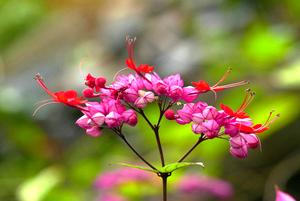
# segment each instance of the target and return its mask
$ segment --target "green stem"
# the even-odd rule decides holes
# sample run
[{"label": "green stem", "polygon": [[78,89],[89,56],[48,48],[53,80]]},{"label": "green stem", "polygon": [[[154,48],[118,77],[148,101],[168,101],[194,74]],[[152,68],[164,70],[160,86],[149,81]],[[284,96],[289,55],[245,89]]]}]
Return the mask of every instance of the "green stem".
[{"label": "green stem", "polygon": [[[164,156],[161,143],[159,133],[159,126],[155,125],[152,124],[145,114],[143,110],[140,109],[140,112],[139,112],[146,121],[151,128],[154,132],[156,140],[156,141],[158,148],[161,162],[163,168],[164,165],[165,166]],[[160,111],[160,117],[158,121],[159,124],[163,115],[162,111],[161,113]]]},{"label": "green stem", "polygon": [[159,175],[162,179],[162,188],[163,186],[162,193],[162,197],[163,199],[161,200],[166,201],[167,201],[167,178],[172,175],[169,173],[160,173],[160,175]]},{"label": "green stem", "polygon": [[163,185],[163,201],[167,201],[167,177],[162,177]]}]

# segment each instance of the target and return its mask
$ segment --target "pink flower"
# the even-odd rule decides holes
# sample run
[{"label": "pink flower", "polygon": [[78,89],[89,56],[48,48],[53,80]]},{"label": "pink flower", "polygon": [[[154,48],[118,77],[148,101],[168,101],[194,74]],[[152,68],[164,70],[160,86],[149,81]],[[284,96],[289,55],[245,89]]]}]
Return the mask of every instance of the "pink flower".
[{"label": "pink flower", "polygon": [[228,182],[218,179],[208,177],[203,175],[189,174],[190,175],[186,175],[181,178],[178,184],[178,189],[180,192],[195,196],[195,198],[205,194],[215,197],[219,199],[228,199],[232,196],[233,192],[233,190],[231,186]]},{"label": "pink flower", "polygon": [[290,195],[282,191],[278,188],[276,188],[276,200],[274,201],[295,201],[297,200]]},{"label": "pink flower", "polygon": [[182,109],[177,111],[177,117],[176,119],[177,123],[182,124],[186,124],[191,122],[192,120],[192,116],[194,107],[194,103],[187,103],[189,104],[185,104]]},{"label": "pink flower", "polygon": [[97,136],[101,135],[101,131],[98,126],[93,126],[90,128],[86,129],[86,133],[91,136],[93,137],[97,137]]},{"label": "pink flower", "polygon": [[105,120],[105,124],[106,122],[107,126],[111,128],[116,127],[121,125],[122,117],[121,115],[115,112],[110,112],[107,116],[106,114]]},{"label": "pink flower", "polygon": [[144,171],[130,168],[123,168],[119,169],[104,173],[97,177],[95,182],[94,185],[98,190],[106,190],[111,189],[122,184],[135,181],[136,182],[151,181],[152,177]]},{"label": "pink flower", "polygon": [[219,114],[217,109],[215,107],[211,106],[207,106],[202,112],[203,118],[208,120],[215,119],[218,115]]},{"label": "pink flower", "polygon": [[182,79],[181,78],[179,74],[174,74],[176,75],[171,75],[167,77],[163,80],[166,85],[168,86],[166,95],[171,98],[173,101],[177,101],[182,98],[183,93],[183,89],[182,88],[184,84]]},{"label": "pink flower", "polygon": [[248,148],[254,149],[258,147],[260,145],[260,141],[258,137],[254,134],[241,134],[243,133],[240,134],[245,140]]},{"label": "pink flower", "polygon": [[122,113],[122,117],[123,117],[125,123],[129,124],[130,126],[134,126],[136,125],[138,120],[137,121],[137,116],[135,112],[136,111],[129,109],[131,110],[126,110],[126,111]]},{"label": "pink flower", "polygon": [[135,106],[139,108],[143,108],[146,107],[147,104],[153,102],[155,99],[154,93],[150,91],[146,91],[148,92],[141,90],[139,90],[138,93],[139,94],[139,98],[137,98],[134,104]]},{"label": "pink flower", "polygon": [[164,79],[163,81],[169,86],[176,86],[183,87],[184,83],[180,76],[180,74],[176,73],[178,74],[171,75],[165,78]]},{"label": "pink flower", "polygon": [[208,139],[209,137],[210,139],[218,136],[220,130],[220,126],[218,124],[215,120],[208,120],[202,123],[202,131]]},{"label": "pink flower", "polygon": [[168,93],[167,95],[174,101],[178,101],[180,98],[181,100],[181,98],[183,94],[183,89],[181,87],[177,86],[170,86],[169,91],[168,89]]},{"label": "pink flower", "polygon": [[225,125],[225,134],[227,134],[231,137],[233,137],[239,134],[239,130],[238,129],[234,124],[230,123],[229,123]]},{"label": "pink flower", "polygon": [[230,151],[231,155],[235,156],[235,157],[243,159],[247,157],[248,153],[248,150],[246,145],[244,144],[239,147],[233,148],[235,147],[230,147]]},{"label": "pink flower", "polygon": [[148,72],[147,74],[146,72],[145,77],[147,80],[143,79],[141,79],[143,83],[146,90],[154,90],[154,87],[155,83],[159,83],[157,82],[162,81],[158,74],[156,74],[155,72],[150,74]]},{"label": "pink flower", "polygon": [[91,136],[96,137],[100,135],[101,133],[99,127],[100,126],[104,123],[104,115],[100,113],[96,113],[94,116],[95,120],[94,121],[89,117],[86,115],[84,115],[77,120],[76,123],[76,124],[82,128],[86,129],[86,133]]},{"label": "pink flower", "polygon": [[194,123],[201,124],[204,120],[203,114],[201,113],[196,113],[192,114],[192,120]]},{"label": "pink flower", "polygon": [[196,134],[201,134],[203,132],[203,128],[201,124],[192,124],[192,131]]},{"label": "pink flower", "polygon": [[197,90],[193,87],[191,86],[187,86],[189,87],[183,87],[183,92],[182,99],[188,103],[193,102],[196,98],[197,100],[197,98],[199,94]]},{"label": "pink flower", "polygon": [[167,93],[168,89],[168,85],[161,80],[157,81],[157,82],[153,84],[153,88],[155,92],[159,95],[163,95]]},{"label": "pink flower", "polygon": [[230,140],[230,145],[231,145],[230,149],[230,153],[234,156],[242,159],[247,157],[248,153],[248,149],[246,140],[242,137],[243,136],[238,135],[234,137],[231,137]]},{"label": "pink flower", "polygon": [[125,201],[127,200],[123,197],[122,196],[110,193],[109,194],[107,193],[105,194],[100,196],[97,201]]}]

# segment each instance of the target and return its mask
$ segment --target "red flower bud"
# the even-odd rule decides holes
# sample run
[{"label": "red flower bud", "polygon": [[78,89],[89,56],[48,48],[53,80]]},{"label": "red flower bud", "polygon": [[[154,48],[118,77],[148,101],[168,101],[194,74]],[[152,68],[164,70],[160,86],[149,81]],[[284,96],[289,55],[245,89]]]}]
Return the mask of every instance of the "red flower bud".
[{"label": "red flower bud", "polygon": [[99,77],[95,79],[95,86],[99,88],[104,88],[106,83],[106,79],[103,77]]},{"label": "red flower bud", "polygon": [[170,120],[174,120],[175,118],[175,114],[173,110],[172,109],[168,109],[165,113],[165,115],[166,119]]},{"label": "red flower bud", "polygon": [[87,88],[82,91],[83,96],[87,98],[91,98],[95,97],[94,94],[94,90],[91,88]]}]

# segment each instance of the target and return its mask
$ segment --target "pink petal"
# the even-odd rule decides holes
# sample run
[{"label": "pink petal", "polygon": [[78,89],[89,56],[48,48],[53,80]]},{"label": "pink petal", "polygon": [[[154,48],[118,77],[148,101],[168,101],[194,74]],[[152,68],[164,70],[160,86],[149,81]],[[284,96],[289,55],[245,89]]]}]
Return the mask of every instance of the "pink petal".
[{"label": "pink petal", "polygon": [[282,191],[278,188],[276,190],[276,200],[274,201],[295,201],[297,200],[293,198],[293,197],[286,193]]}]

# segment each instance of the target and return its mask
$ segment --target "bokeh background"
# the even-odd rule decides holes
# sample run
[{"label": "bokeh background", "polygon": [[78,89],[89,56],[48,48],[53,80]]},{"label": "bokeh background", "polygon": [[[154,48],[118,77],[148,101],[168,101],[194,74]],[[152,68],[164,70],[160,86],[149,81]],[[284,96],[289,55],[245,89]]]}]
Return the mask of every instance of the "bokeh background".
[{"label": "bokeh background", "polygon": [[[193,168],[175,173],[174,180],[185,172],[199,173],[230,182],[234,189],[234,196],[229,200],[244,201],[274,200],[274,185],[276,184],[300,200],[300,131],[299,111],[300,67],[300,2],[296,0],[277,1],[273,0],[156,0],[147,1],[126,0],[1,0],[0,4],[0,200],[11,201],[77,201],[96,200],[100,193],[93,186],[96,177],[106,171],[119,167],[116,162],[128,162],[137,163],[136,159],[120,140],[107,131],[99,138],[88,137],[74,123],[80,114],[76,111],[61,105],[52,105],[44,108],[33,118],[34,104],[48,98],[32,79],[37,72],[43,75],[49,87],[55,91],[74,88],[79,91],[83,89],[83,76],[88,72],[106,77],[111,81],[115,73],[124,67],[126,52],[124,40],[127,34],[137,36],[136,55],[139,61],[154,65],[159,73],[164,76],[180,71],[186,83],[204,78],[213,85],[229,67],[233,67],[233,72],[227,82],[246,79],[251,81],[251,88],[256,91],[257,96],[247,111],[259,122],[264,121],[270,111],[274,109],[281,114],[281,118],[262,137],[262,151],[252,151],[247,159],[239,160],[230,156],[228,143],[219,139],[204,143],[189,157],[189,161],[202,161],[206,164],[206,169]],[[195,141],[197,137],[191,132],[189,127],[179,127],[169,122],[163,126],[161,133],[168,163],[177,160]],[[128,130],[130,141],[153,162],[159,160],[155,150],[154,137],[146,131],[143,121],[137,128]],[[221,92],[215,102],[212,94],[204,95],[203,99],[216,106],[221,102],[237,107],[243,98],[245,87]],[[144,188],[131,185],[118,191],[129,200],[158,200],[160,195],[149,186]],[[155,115],[154,111],[149,107],[148,115]],[[170,194],[176,193],[170,186]],[[200,196],[196,200],[203,200]]]}]

